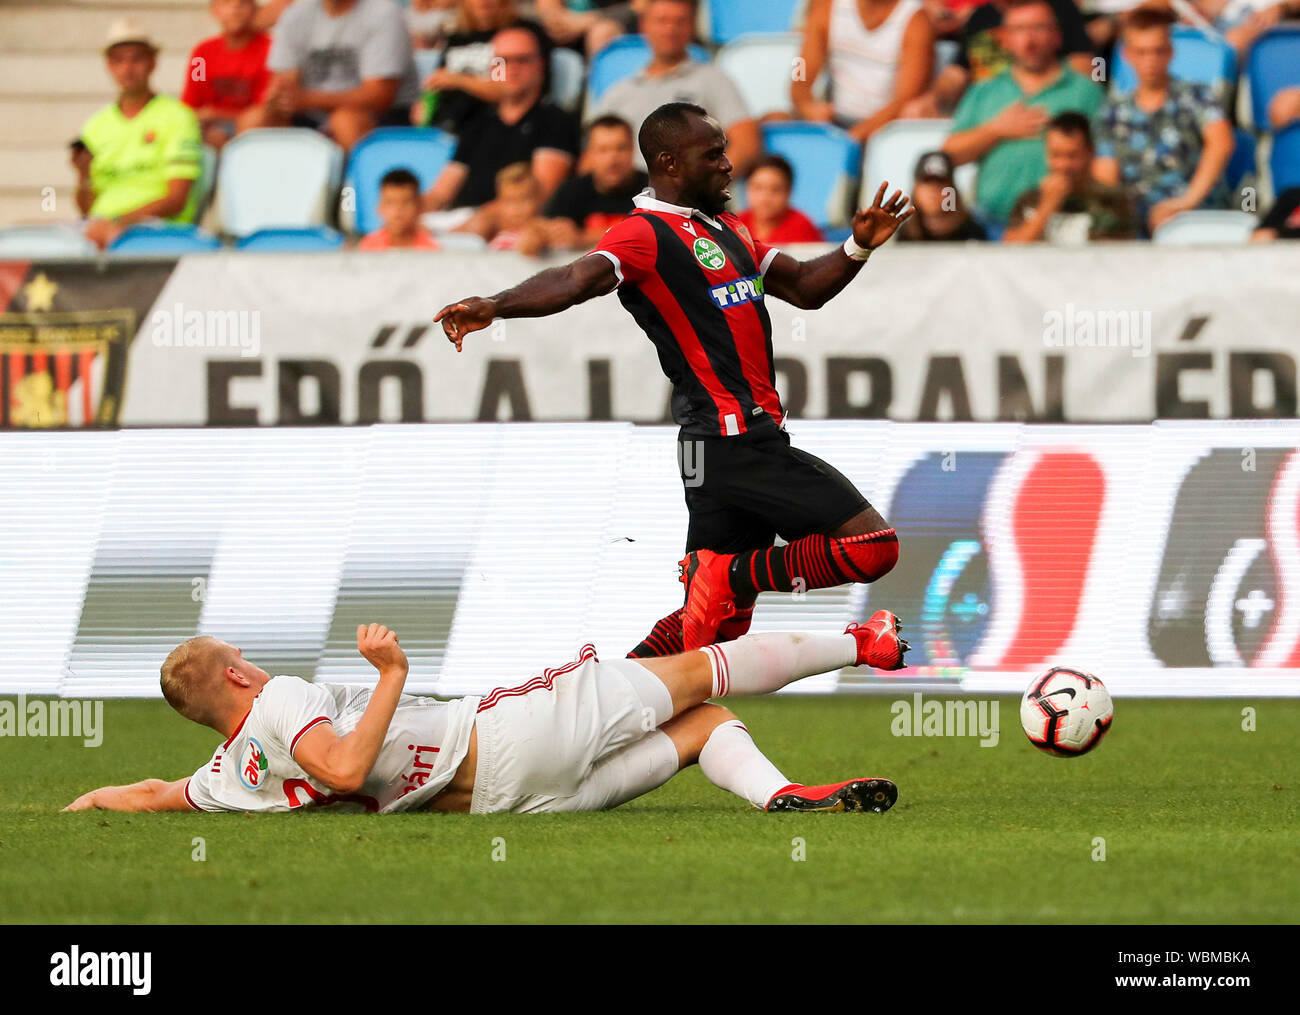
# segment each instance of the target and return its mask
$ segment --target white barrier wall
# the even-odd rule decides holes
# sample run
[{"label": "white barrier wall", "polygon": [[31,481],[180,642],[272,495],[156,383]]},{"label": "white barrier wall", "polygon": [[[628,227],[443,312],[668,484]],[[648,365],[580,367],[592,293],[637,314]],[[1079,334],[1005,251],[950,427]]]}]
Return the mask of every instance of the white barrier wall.
[{"label": "white barrier wall", "polygon": [[[893,245],[875,256],[859,278],[824,309],[808,313],[768,297],[780,391],[793,417],[1000,421],[1144,422],[1159,418],[1296,416],[1295,313],[1300,244],[1220,250],[1121,244],[1074,249]],[[500,322],[469,339],[458,356],[430,320],[443,305],[470,295],[492,295],[545,265],[516,255],[411,253],[382,257],[346,253],[319,257],[226,254],[184,258],[161,286],[153,278],[129,355],[120,421],[127,425],[601,419],[664,422],[668,391],[653,348],[612,294],[551,318]]]},{"label": "white barrier wall", "polygon": [[[592,640],[603,656],[621,656],[682,599],[675,573],[686,526],[672,428],[611,423],[166,430],[0,435],[0,644],[0,693],[156,695],[158,665],[172,645],[199,632],[225,637],[270,671],[336,681],[370,679],[354,647],[355,624],[376,619],[396,627],[412,660],[411,688],[451,695],[516,683]],[[977,692],[1019,692],[1032,672],[1057,662],[1095,671],[1118,695],[1300,694],[1300,422],[1099,427],[840,422],[796,423],[794,443],[837,464],[887,516],[901,535],[901,563],[876,586],[762,596],[753,629],[833,632],[885,605],[903,617],[916,666],[895,676],[849,670],[802,683],[798,691],[949,686]]]}]

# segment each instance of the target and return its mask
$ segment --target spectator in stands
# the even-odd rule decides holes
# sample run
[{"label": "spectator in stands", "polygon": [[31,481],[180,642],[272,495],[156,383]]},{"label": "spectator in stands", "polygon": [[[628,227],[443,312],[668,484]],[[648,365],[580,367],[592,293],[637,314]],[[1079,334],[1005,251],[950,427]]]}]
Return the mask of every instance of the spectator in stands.
[{"label": "spectator in stands", "polygon": [[254,0],[210,0],[210,10],[223,33],[204,40],[194,47],[188,65],[182,100],[195,111],[202,129],[204,141],[217,151],[251,118],[248,111],[262,102],[270,80],[270,73],[266,65],[271,42],[269,35],[254,28],[253,23],[257,10]]},{"label": "spectator in stands", "polygon": [[561,45],[580,45],[589,59],[620,35],[635,30],[636,16],[632,9],[633,5],[622,0],[537,0],[537,12],[546,30],[554,42]]},{"label": "spectator in stands", "polygon": [[398,168],[390,171],[381,179],[378,212],[382,225],[361,239],[357,245],[360,250],[383,250],[403,248],[432,250],[439,247],[437,241],[419,222],[421,206],[419,179],[408,169]]},{"label": "spectator in stands", "polygon": [[500,70],[494,73],[493,39],[506,28],[526,28],[535,34],[542,53],[545,78],[544,88],[549,87],[549,63],[551,43],[543,28],[535,22],[519,18],[514,0],[460,0],[459,7],[440,48],[442,53],[442,63],[422,84],[424,91],[412,113],[412,122],[419,126],[434,126],[458,135],[465,123],[502,99],[505,87]]},{"label": "spectator in stands", "polygon": [[535,33],[523,28],[508,28],[493,39],[494,52],[503,70],[505,93],[496,106],[486,106],[463,126],[454,154],[424,198],[425,211],[459,210],[457,215],[437,220],[441,228],[453,228],[468,219],[473,210],[495,199],[494,183],[498,171],[517,162],[528,163],[539,187],[539,200],[547,201],[571,172],[578,153],[579,129],[575,119],[542,97],[545,78],[542,50]]},{"label": "spectator in stands", "polygon": [[431,49],[439,46],[457,19],[458,11],[458,0],[410,0],[406,10],[407,27],[411,35],[413,47],[417,49]]},{"label": "spectator in stands", "polygon": [[753,238],[768,245],[777,246],[793,243],[810,243],[823,242],[824,238],[819,229],[809,218],[790,204],[794,180],[793,168],[785,158],[774,154],[768,154],[760,157],[754,164],[747,178],[745,192],[748,207],[738,216]]},{"label": "spectator in stands", "polygon": [[1056,116],[1049,124],[1045,139],[1047,173],[1037,186],[1022,194],[1012,209],[1008,226],[1002,238],[1005,243],[1025,243],[1045,240],[1055,244],[1075,245],[1098,240],[1135,239],[1138,235],[1138,221],[1133,202],[1121,188],[1103,185],[1092,178],[1091,171],[1095,153],[1088,119],[1078,112],[1069,111]]},{"label": "spectator in stands", "polygon": [[1300,240],[1300,187],[1291,187],[1280,194],[1272,208],[1253,233],[1251,239],[1251,243],[1270,242],[1278,240]]},{"label": "spectator in stands", "polygon": [[[919,0],[811,0],[801,45],[802,72],[793,79],[790,94],[799,118],[810,121],[833,122],[849,131],[858,141],[865,141],[878,129],[899,116],[905,105],[920,96],[930,84],[935,37],[930,18]],[[815,99],[812,88],[824,69],[830,74],[830,102]]]},{"label": "spectator in stands", "polygon": [[979,209],[992,222],[1004,224],[1018,196],[1039,181],[1046,172],[1042,133],[1051,117],[1067,110],[1077,110],[1091,117],[1100,109],[1104,95],[1097,85],[1062,62],[1058,55],[1062,38],[1051,6],[1046,0],[1009,0],[1000,31],[1004,43],[1012,55],[1012,65],[991,78],[972,87],[964,96],[954,115],[953,131],[942,145],[958,165],[977,160],[980,165],[975,198]]},{"label": "spectator in stands", "polygon": [[[1300,86],[1283,88],[1276,93],[1270,101],[1268,107],[1269,126],[1274,130],[1281,130],[1295,123],[1300,121]],[[1300,73],[1299,67],[1296,73]]]},{"label": "spectator in stands", "polygon": [[587,127],[587,141],[580,165],[583,173],[566,181],[551,198],[543,210],[542,231],[546,249],[589,248],[595,246],[607,229],[634,210],[633,198],[648,185],[648,175],[634,167],[635,141],[631,127],[626,121],[608,115],[596,119]]},{"label": "spectator in stands", "polygon": [[492,250],[517,250],[523,254],[536,255],[546,248],[545,232],[538,217],[541,207],[538,184],[527,161],[503,167],[495,176],[495,198],[478,209],[470,219],[455,231],[480,235]]},{"label": "spectator in stands", "polygon": [[1101,183],[1124,187],[1135,197],[1141,221],[1149,232],[1180,212],[1207,205],[1223,206],[1228,194],[1224,173],[1235,146],[1234,132],[1213,92],[1207,86],[1171,79],[1168,69],[1173,55],[1171,32],[1173,15],[1161,9],[1137,8],[1125,18],[1123,29],[1125,52],[1138,80],[1134,93],[1110,96],[1098,120],[1097,155],[1093,173]]},{"label": "spectator in stands", "polygon": [[201,135],[195,112],[177,99],[153,92],[150,79],[155,68],[158,49],[146,31],[131,19],[120,19],[111,26],[104,50],[107,67],[119,91],[116,100],[89,117],[71,157],[78,176],[76,199],[80,212],[88,217],[84,235],[101,247],[106,247],[129,225],[156,219],[189,224],[195,217],[198,193],[195,183],[201,176]]},{"label": "spectator in stands", "polygon": [[[1300,0],[1284,0],[1280,3],[1275,0],[1190,0],[1190,6],[1199,17],[1189,17],[1182,20],[1201,28],[1207,24],[1233,46],[1239,62],[1244,61],[1255,41],[1285,19],[1300,17]],[[1146,6],[1167,7],[1167,0],[1154,0]],[[1185,7],[1172,13],[1189,13]]]},{"label": "spectator in stands", "polygon": [[403,15],[393,0],[298,0],[279,19],[267,63],[273,74],[264,102],[249,117],[249,126],[304,126],[327,131],[342,148],[349,149],[374,127],[407,122],[407,111],[418,90],[410,40]]},{"label": "spectator in stands", "polygon": [[254,20],[254,28],[259,31],[270,32],[276,25],[284,12],[296,0],[267,0],[258,6],[258,10]]},{"label": "spectator in stands", "polygon": [[[969,87],[989,80],[1011,67],[1013,59],[1004,28],[1005,11],[1012,5],[1012,0],[992,0],[974,7],[957,36],[959,48],[955,61],[940,71],[931,87],[916,99],[905,104],[901,117],[932,117],[949,116]],[[1093,77],[1094,48],[1083,18],[1074,0],[1045,0],[1051,8],[1059,31],[1060,49],[1073,69],[1087,77]]]},{"label": "spectator in stands", "polygon": [[[750,115],[735,85],[725,73],[711,63],[694,62],[690,57],[688,47],[693,36],[696,12],[696,0],[647,0],[640,21],[640,29],[651,51],[651,61],[641,72],[611,86],[588,114],[589,118],[607,114],[617,115],[628,122],[637,132],[648,115],[661,105],[673,101],[685,101],[702,105],[723,127],[729,140],[727,154],[738,176],[745,173],[760,151],[760,134],[758,124]],[[637,168],[646,169],[639,149],[635,153]]]},{"label": "spectator in stands", "polygon": [[983,241],[987,239],[986,230],[971,216],[956,186],[954,179],[954,165],[950,156],[941,150],[922,154],[917,163],[911,197],[917,212],[900,229],[900,241]]}]

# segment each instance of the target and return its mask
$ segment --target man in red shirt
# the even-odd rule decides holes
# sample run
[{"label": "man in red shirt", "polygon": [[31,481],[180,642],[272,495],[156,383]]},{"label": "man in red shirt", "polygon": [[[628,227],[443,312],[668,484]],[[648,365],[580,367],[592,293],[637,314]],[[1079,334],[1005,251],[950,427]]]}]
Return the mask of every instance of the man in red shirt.
[{"label": "man in red shirt", "polygon": [[793,185],[793,169],[789,162],[779,155],[772,154],[761,157],[750,172],[746,185],[747,208],[738,215],[754,239],[772,245],[796,243],[818,243],[824,240],[821,231],[806,215],[791,206],[790,201]]},{"label": "man in red shirt", "polygon": [[[687,602],[661,621],[631,654],[639,658],[671,654],[737,638],[748,630],[756,595],[875,581],[892,569],[898,558],[897,534],[845,476],[820,459],[790,445],[782,403],[775,387],[771,322],[764,300],[774,296],[802,309],[818,309],[853,281],[873,250],[886,242],[913,212],[899,191],[887,200],[883,182],[871,207],[858,212],[844,246],[802,263],[754,237],[737,217],[725,212],[733,171],[722,126],[697,105],[672,101],[656,109],[641,126],[638,141],[650,173],[650,189],[635,199],[636,211],[605,233],[595,251],[567,265],[549,269],[492,298],[469,297],[444,307],[435,318],[459,350],[465,337],[501,318],[546,316],[617,289],[621,303],[655,345],[663,368],[673,385],[672,412],[680,426],[679,461],[690,518],[682,570]],[[904,666],[901,653],[883,669]]]},{"label": "man in red shirt", "polygon": [[271,41],[270,36],[254,27],[257,5],[254,0],[211,0],[210,11],[222,30],[222,34],[204,40],[195,47],[188,63],[182,101],[193,109],[201,124],[204,141],[218,151],[233,134],[248,126],[240,121],[246,111],[260,104],[270,80],[266,63]]}]

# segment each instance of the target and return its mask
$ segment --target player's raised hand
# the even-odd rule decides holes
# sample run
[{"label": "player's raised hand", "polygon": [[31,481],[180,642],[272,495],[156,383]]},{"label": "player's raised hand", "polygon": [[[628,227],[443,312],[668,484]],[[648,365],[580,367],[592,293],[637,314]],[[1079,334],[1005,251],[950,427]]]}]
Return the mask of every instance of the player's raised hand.
[{"label": "player's raised hand", "polygon": [[873,249],[885,243],[915,211],[915,206],[908,207],[910,198],[897,189],[887,202],[885,196],[888,186],[888,182],[882,182],[870,207],[857,212],[852,223],[854,240],[859,246]]},{"label": "player's raised hand", "polygon": [[495,305],[491,300],[478,297],[471,297],[446,306],[434,317],[434,323],[441,323],[445,334],[456,347],[457,351],[461,351],[464,337],[473,332],[488,327],[496,317]]},{"label": "player's raised hand", "polygon": [[382,675],[388,672],[397,671],[406,674],[408,667],[407,658],[398,643],[397,634],[385,626],[375,623],[367,625],[359,625],[357,631],[357,643],[359,651]]}]

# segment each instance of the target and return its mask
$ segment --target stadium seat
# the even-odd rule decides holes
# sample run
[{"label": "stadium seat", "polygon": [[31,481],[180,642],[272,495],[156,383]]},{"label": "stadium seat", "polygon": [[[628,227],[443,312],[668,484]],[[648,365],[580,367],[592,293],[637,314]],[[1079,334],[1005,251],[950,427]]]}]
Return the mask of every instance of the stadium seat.
[{"label": "stadium seat", "polygon": [[239,134],[224,147],[218,171],[218,200],[222,232],[238,237],[266,228],[311,226],[325,223],[329,218],[342,176],[343,152],[335,143],[315,130],[296,128],[261,128]]},{"label": "stadium seat", "polygon": [[0,229],[0,260],[63,259],[79,259],[96,257],[100,252],[95,244],[86,238],[78,227],[67,225],[39,225],[35,226],[17,226]]},{"label": "stadium seat", "polygon": [[551,96],[553,101],[562,108],[571,113],[576,113],[581,103],[586,66],[582,55],[573,50],[557,46],[551,53]]},{"label": "stadium seat", "polygon": [[385,174],[395,168],[408,168],[419,179],[422,192],[430,187],[454,152],[456,140],[452,135],[434,128],[400,127],[382,127],[371,131],[354,146],[349,159],[345,178],[347,186],[352,188],[355,201],[355,223],[343,223],[353,226],[358,233],[366,234],[380,225],[377,212],[380,182]]},{"label": "stadium seat", "polygon": [[861,156],[861,148],[846,131],[831,125],[798,121],[766,123],[763,128],[764,149],[784,156],[794,167],[795,179],[792,203],[821,227],[842,226],[850,220],[848,204]]},{"label": "stadium seat", "polygon": [[1239,127],[1234,130],[1235,145],[1233,153],[1225,172],[1226,183],[1235,192],[1247,178],[1254,178],[1257,174],[1257,161],[1256,142],[1252,133]]},{"label": "stadium seat", "polygon": [[1279,132],[1274,136],[1270,162],[1273,189],[1275,194],[1280,194],[1286,189],[1300,185],[1300,124],[1295,124]]},{"label": "stadium seat", "polygon": [[1248,243],[1251,234],[1257,225],[1256,217],[1242,211],[1201,209],[1184,212],[1168,220],[1156,229],[1152,237],[1154,243],[1162,245],[1186,246],[1191,245],[1238,245]]},{"label": "stadium seat", "polygon": [[1267,125],[1267,109],[1272,97],[1284,87],[1300,85],[1300,27],[1274,28],[1254,42],[1247,59],[1246,75],[1249,83],[1251,109],[1253,124],[1262,129]]},{"label": "stadium seat", "polygon": [[237,249],[265,252],[280,252],[303,253],[336,250],[343,246],[343,235],[326,225],[300,228],[271,228],[259,230],[239,240],[237,244]]},{"label": "stadium seat", "polygon": [[786,32],[792,28],[794,19],[801,5],[801,0],[762,0],[758,2],[742,3],[735,0],[710,0],[708,14],[709,35],[712,42],[720,46],[731,42],[745,34],[759,32],[765,33]]},{"label": "stadium seat", "polygon": [[[1174,56],[1170,66],[1170,73],[1174,78],[1213,86],[1223,92],[1234,82],[1237,74],[1235,53],[1232,47],[1222,39],[1209,36],[1193,26],[1175,25],[1173,31]],[[1112,86],[1116,92],[1132,92],[1137,82],[1134,70],[1125,57],[1123,43],[1116,44],[1113,62]]]},{"label": "stadium seat", "polygon": [[732,40],[722,47],[716,56],[716,64],[735,82],[751,114],[757,118],[772,112],[787,111],[793,108],[789,70],[800,51],[801,39],[796,33],[751,34]]},{"label": "stadium seat", "polygon": [[136,224],[124,230],[108,248],[111,253],[116,254],[147,256],[170,256],[211,252],[222,248],[218,238],[194,226],[159,224]]},{"label": "stadium seat", "polygon": [[[639,72],[650,61],[650,51],[644,39],[639,35],[624,35],[613,40],[592,58],[588,73],[588,105],[599,99],[610,86]],[[701,46],[692,44],[688,50],[692,59],[701,62],[710,62],[709,53]]]},{"label": "stadium seat", "polygon": [[[951,128],[951,119],[909,119],[894,121],[879,129],[868,142],[863,163],[858,201],[859,208],[870,204],[881,181],[887,181],[891,188],[910,192],[917,161],[926,152],[940,149]],[[959,192],[968,203],[973,202],[977,164],[969,163],[956,168],[954,179]]]}]

